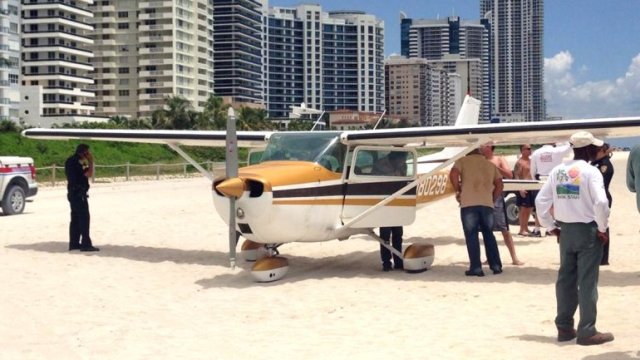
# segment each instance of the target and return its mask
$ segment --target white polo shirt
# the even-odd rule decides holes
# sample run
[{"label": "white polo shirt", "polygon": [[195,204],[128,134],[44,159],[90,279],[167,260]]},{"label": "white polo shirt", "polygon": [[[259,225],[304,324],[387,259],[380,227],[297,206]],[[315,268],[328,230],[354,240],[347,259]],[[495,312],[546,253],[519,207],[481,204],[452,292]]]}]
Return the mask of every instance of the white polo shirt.
[{"label": "white polo shirt", "polygon": [[562,163],[564,157],[572,152],[571,147],[569,143],[560,143],[555,146],[547,144],[536,150],[531,154],[530,170],[532,178],[536,180],[536,175],[544,176],[548,176],[552,169],[556,166]]},{"label": "white polo shirt", "polygon": [[[549,230],[555,228],[554,219],[565,223],[588,223],[595,221],[600,232],[604,232],[608,228],[609,206],[604,187],[603,177],[600,171],[583,160],[571,160],[554,168],[549,175],[548,179],[539,192],[535,201],[536,209],[541,225]],[[553,205],[553,217],[550,210]]]}]

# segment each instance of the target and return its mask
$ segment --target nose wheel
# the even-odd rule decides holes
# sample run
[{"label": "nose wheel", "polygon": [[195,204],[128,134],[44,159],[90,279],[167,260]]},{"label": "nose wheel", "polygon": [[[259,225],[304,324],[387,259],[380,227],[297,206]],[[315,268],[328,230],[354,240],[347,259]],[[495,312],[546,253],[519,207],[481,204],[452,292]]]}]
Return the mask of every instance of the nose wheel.
[{"label": "nose wheel", "polygon": [[[288,259],[278,256],[279,254],[278,248],[281,244],[268,244],[263,246],[254,242],[251,243],[259,245],[255,251],[257,256],[257,251],[266,251],[267,252],[266,256],[256,260],[251,270],[251,273],[255,281],[260,282],[271,282],[276,281],[284,277],[288,271],[289,267]],[[243,243],[243,253],[245,246]],[[247,247],[251,247],[248,244]]]}]

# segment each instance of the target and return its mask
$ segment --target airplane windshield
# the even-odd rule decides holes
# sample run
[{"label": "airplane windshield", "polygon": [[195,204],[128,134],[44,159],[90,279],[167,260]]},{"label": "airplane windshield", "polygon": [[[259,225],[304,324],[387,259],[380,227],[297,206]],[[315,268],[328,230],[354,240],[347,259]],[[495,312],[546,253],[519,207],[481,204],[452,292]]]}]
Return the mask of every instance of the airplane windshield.
[{"label": "airplane windshield", "polygon": [[265,150],[262,156],[261,162],[278,160],[299,161],[307,161],[316,162],[328,169],[335,172],[342,171],[345,155],[346,146],[340,143],[339,138],[339,132],[325,132],[305,133],[302,132],[298,133],[278,133],[272,134]]}]

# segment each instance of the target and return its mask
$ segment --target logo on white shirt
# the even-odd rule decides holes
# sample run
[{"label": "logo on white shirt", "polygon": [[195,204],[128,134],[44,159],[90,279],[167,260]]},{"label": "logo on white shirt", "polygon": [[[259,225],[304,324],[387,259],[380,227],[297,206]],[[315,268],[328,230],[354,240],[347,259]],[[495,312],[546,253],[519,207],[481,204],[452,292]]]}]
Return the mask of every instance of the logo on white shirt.
[{"label": "logo on white shirt", "polygon": [[559,169],[556,174],[556,192],[558,199],[580,199],[580,170],[578,166],[570,168],[567,172],[565,169]]}]

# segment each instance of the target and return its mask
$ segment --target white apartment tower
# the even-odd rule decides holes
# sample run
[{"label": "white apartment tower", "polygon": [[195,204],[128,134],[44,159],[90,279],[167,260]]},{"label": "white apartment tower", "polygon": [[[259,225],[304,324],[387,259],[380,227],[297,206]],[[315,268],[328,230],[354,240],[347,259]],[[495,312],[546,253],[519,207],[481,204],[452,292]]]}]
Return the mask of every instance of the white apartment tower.
[{"label": "white apartment tower", "polygon": [[0,1],[0,121],[6,120],[15,122],[19,122],[20,83],[19,85],[20,69],[20,30],[19,26],[20,20],[19,10],[20,2],[19,0]]},{"label": "white apartment tower", "polygon": [[400,56],[391,56],[385,63],[385,98],[388,114],[393,118],[399,118],[411,126],[432,126],[453,125],[456,114],[455,102],[450,102],[455,96],[455,92],[459,87],[458,76],[454,76],[448,71],[431,63],[429,60],[421,58],[407,58]]},{"label": "white apartment tower", "polygon": [[96,94],[87,88],[94,84],[92,76],[93,68],[91,61],[93,54],[90,50],[93,41],[90,36],[94,29],[91,23],[92,13],[88,8],[94,0],[60,0],[55,2],[47,0],[29,0],[22,2],[22,81],[20,111],[20,117],[27,125],[42,126],[49,126],[53,124],[98,121],[105,119],[93,117],[95,107],[91,104]]},{"label": "white apartment tower", "polygon": [[100,0],[94,6],[95,43],[93,47],[96,85],[96,113],[105,116],[124,116],[132,118],[149,118],[154,111],[164,107],[166,98],[173,96],[180,96],[190,101],[196,111],[201,111],[207,99],[213,92],[213,7],[211,0]]},{"label": "white apartment tower", "polygon": [[543,47],[543,0],[480,0],[480,15],[489,21],[491,28],[491,81],[494,100],[492,116],[502,122],[539,121],[545,119],[544,108],[543,77],[544,66]]}]

